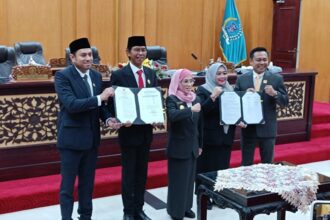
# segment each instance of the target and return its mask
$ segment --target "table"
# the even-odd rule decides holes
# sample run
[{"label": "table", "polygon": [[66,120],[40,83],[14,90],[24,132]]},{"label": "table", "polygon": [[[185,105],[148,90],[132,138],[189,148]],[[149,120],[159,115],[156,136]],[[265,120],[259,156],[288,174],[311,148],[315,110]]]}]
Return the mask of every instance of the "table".
[{"label": "table", "polygon": [[[285,215],[286,211],[296,212],[297,209],[282,199],[278,194],[266,191],[251,191],[243,190],[225,189],[219,192],[212,190],[217,176],[217,171],[214,171],[205,173],[198,174],[197,178],[201,183],[197,191],[197,220],[207,220],[207,201],[210,197],[215,203],[215,204],[221,208],[230,208],[237,211],[241,220],[252,220],[257,214],[269,214],[273,212],[277,212],[277,220],[285,220]],[[330,199],[330,177],[318,174],[320,183],[316,198],[320,200]]]}]

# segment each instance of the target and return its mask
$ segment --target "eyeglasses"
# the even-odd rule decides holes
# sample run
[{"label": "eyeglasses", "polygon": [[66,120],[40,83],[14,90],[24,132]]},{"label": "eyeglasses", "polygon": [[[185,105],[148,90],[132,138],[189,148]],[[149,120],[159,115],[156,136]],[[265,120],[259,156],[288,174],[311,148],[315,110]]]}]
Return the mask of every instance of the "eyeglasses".
[{"label": "eyeglasses", "polygon": [[185,79],[181,81],[183,84],[192,84],[196,81],[193,79]]}]

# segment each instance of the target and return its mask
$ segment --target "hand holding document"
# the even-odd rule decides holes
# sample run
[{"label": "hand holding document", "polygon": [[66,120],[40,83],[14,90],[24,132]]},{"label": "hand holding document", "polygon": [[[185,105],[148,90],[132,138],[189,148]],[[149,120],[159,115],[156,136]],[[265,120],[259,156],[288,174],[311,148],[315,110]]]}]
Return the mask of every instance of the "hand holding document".
[{"label": "hand holding document", "polygon": [[261,98],[259,93],[253,92],[223,92],[220,96],[220,102],[219,100],[220,110],[220,124],[230,125],[239,124],[241,121],[245,124],[258,124],[263,123],[263,115]]}]

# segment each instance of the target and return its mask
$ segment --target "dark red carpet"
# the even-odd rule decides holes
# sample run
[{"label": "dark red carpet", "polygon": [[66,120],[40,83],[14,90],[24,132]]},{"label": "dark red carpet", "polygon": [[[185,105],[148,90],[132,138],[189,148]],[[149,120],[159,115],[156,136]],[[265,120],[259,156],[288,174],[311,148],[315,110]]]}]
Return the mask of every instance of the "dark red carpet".
[{"label": "dark red carpet", "polygon": [[[0,214],[50,205],[58,204],[58,192],[60,180],[60,175],[52,175],[40,177],[0,182]],[[288,144],[278,145],[275,151],[275,161],[287,161],[292,163],[299,164],[326,160],[330,160],[330,104],[314,102],[312,137],[311,141],[301,142]],[[121,167],[111,167],[97,170],[96,177],[96,184],[94,194],[95,198],[113,195],[120,193],[121,175]],[[149,162],[149,170],[147,188],[155,188],[167,185],[167,161]],[[241,159],[240,151],[233,151],[231,159],[231,166],[235,167],[239,166]],[[256,162],[260,162],[259,152],[256,152]]]}]

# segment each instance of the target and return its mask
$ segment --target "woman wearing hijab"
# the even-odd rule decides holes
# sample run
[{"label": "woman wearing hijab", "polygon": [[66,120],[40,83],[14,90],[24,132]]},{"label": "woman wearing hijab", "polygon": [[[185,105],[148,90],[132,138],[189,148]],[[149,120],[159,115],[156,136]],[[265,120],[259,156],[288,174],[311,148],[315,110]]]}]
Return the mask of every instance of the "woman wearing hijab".
[{"label": "woman wearing hijab", "polygon": [[167,209],[168,214],[175,220],[183,219],[184,217],[193,218],[195,217],[195,213],[191,210],[193,202],[193,189],[196,171],[196,162],[197,158],[201,152],[202,142],[202,125],[200,111],[201,109],[200,100],[192,90],[193,88],[194,80],[191,71],[185,69],[181,69],[176,71],[171,80],[169,88],[169,95],[166,100],[167,114],[167,119],[169,123],[168,134],[168,144],[167,148],[168,166],[168,186]]},{"label": "woman wearing hijab", "polygon": [[[214,62],[207,70],[205,78],[205,84],[199,86],[196,93],[199,98],[200,96],[203,114],[204,128],[203,135],[204,133],[203,142],[203,152],[197,162],[197,173],[204,173],[204,172],[220,170],[229,168],[231,152],[231,148],[234,138],[235,126],[231,125],[220,125],[219,100],[219,96],[221,92],[233,91],[233,88],[227,80],[227,68],[222,62]],[[196,186],[198,188],[198,181]]]}]

